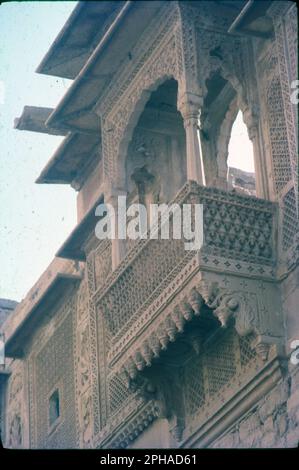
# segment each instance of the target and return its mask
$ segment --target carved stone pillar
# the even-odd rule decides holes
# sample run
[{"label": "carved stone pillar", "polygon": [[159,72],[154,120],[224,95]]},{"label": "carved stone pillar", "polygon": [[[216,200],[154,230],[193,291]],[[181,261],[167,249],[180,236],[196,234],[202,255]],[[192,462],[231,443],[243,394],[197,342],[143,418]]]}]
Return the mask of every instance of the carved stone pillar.
[{"label": "carved stone pillar", "polygon": [[269,194],[266,182],[266,178],[265,169],[263,166],[261,159],[261,150],[259,138],[258,125],[254,125],[248,128],[248,136],[252,143],[253,147],[254,161],[255,171],[256,193],[257,197],[265,199],[269,199]]},{"label": "carved stone pillar", "polygon": [[260,142],[259,125],[259,118],[258,114],[253,114],[251,110],[248,109],[243,112],[244,120],[248,130],[248,136],[251,141],[253,146],[254,164],[255,169],[256,191],[256,195],[261,198],[269,199],[269,194],[267,182],[267,178],[265,166],[263,163],[263,159]]},{"label": "carved stone pillar", "polygon": [[184,125],[186,133],[186,147],[187,169],[187,179],[195,181],[204,186],[205,182],[202,160],[199,137],[198,130],[198,125],[200,112],[203,102],[202,97],[193,93],[185,92],[178,100],[178,108],[182,115],[184,121]]}]

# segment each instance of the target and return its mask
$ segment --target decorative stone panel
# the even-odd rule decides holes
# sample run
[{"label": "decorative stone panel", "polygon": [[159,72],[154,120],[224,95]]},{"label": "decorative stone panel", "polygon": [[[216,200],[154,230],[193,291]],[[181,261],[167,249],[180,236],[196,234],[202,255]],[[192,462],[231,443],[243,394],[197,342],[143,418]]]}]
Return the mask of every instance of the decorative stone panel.
[{"label": "decorative stone panel", "polygon": [[[73,299],[68,299],[60,308],[45,327],[41,329],[38,336],[34,341],[34,347],[29,359],[29,380],[31,448],[71,448],[76,447],[76,421],[74,359],[74,304]],[[49,401],[54,390],[59,390],[59,401],[60,415],[56,427],[51,427],[49,420]]]},{"label": "decorative stone panel", "polygon": [[26,403],[25,386],[24,363],[20,361],[15,361],[11,364],[12,374],[9,379],[7,393],[6,424],[5,428],[6,430],[5,443],[4,441],[5,447],[16,449],[25,447],[26,443]]}]

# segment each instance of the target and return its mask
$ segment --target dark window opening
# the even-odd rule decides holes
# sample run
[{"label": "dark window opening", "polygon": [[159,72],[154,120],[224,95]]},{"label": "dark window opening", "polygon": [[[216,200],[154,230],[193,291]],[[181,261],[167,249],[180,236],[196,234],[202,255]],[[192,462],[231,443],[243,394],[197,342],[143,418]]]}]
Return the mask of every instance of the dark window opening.
[{"label": "dark window opening", "polygon": [[57,388],[52,394],[50,397],[49,402],[49,422],[50,426],[51,426],[56,422],[60,415],[60,405],[59,392]]}]

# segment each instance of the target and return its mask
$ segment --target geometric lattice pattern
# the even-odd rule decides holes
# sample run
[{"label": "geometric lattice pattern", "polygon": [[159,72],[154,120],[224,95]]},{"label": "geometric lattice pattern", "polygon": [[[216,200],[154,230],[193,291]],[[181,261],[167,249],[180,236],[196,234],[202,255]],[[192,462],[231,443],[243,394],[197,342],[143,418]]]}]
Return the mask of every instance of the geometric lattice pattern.
[{"label": "geometric lattice pattern", "polygon": [[[103,307],[109,328],[112,334],[117,333],[127,322],[131,316],[142,304],[147,297],[162,283],[169,274],[180,262],[186,256],[183,241],[170,239],[171,240],[153,240],[155,243],[148,243],[143,250],[143,256],[140,256],[134,260],[134,270],[131,265],[120,276],[118,282],[111,287],[107,301],[103,303]],[[155,275],[149,275],[153,269],[153,263],[155,263]],[[154,261],[159,259],[159,263]]]},{"label": "geometric lattice pattern", "polygon": [[296,210],[296,203],[295,192],[292,187],[286,194],[283,199],[283,203],[284,207],[283,212],[283,248],[287,249],[293,244],[294,237],[298,230],[298,222]]},{"label": "geometric lattice pattern", "polygon": [[112,415],[124,406],[124,404],[130,394],[128,387],[120,377],[119,375],[116,375],[111,378],[109,386],[109,414]]},{"label": "geometric lattice pattern", "polygon": [[234,343],[235,335],[227,334],[222,337],[218,343],[209,347],[205,357],[208,374],[208,387],[210,395],[218,392],[236,373],[236,359]]},{"label": "geometric lattice pattern", "polygon": [[269,86],[267,92],[267,102],[268,114],[269,128],[271,147],[274,175],[275,188],[277,193],[281,191],[286,184],[292,179],[290,159],[289,152],[287,131],[285,121],[284,108],[281,87],[279,77],[274,77]]},{"label": "geometric lattice pattern", "polygon": [[[76,446],[75,400],[74,393],[73,349],[72,332],[72,316],[70,312],[67,316],[57,328],[45,345],[37,355],[35,364],[36,370],[36,425],[37,427],[36,432],[37,440],[36,444],[38,448],[71,448]],[[51,429],[49,421],[49,401],[52,394],[55,389],[59,389],[59,394],[60,418],[56,428]]]},{"label": "geometric lattice pattern", "polygon": [[[273,206],[268,202],[225,192],[214,188],[200,186],[188,183],[182,188],[175,201],[180,204],[181,199],[185,202],[202,203],[204,210],[204,243],[202,252],[254,263],[270,265],[273,263],[272,233],[273,229]],[[137,251],[132,257],[128,256],[126,264],[112,283],[103,286],[103,296],[100,289],[98,307],[104,316],[108,328],[113,337],[119,334],[123,327],[129,328],[135,315],[142,306],[143,310],[152,303],[152,299],[157,297],[157,293],[163,291],[192,257],[194,253],[185,249],[184,240],[171,238],[167,240],[140,240],[137,244]]]},{"label": "geometric lattice pattern", "polygon": [[252,335],[248,335],[248,336],[238,338],[239,342],[240,352],[240,356],[241,366],[245,365],[249,362],[256,357],[256,351],[251,347],[251,343]]},{"label": "geometric lattice pattern", "polygon": [[[185,368],[184,392],[186,411],[187,416],[191,417],[202,408],[204,408],[208,400],[214,406],[221,398],[221,393],[224,386],[229,384],[235,375],[239,377],[247,373],[244,367],[256,358],[256,352],[249,346],[252,338],[251,334],[243,338],[239,337],[234,329],[229,329],[205,348],[201,356],[187,364]],[[209,407],[206,411],[206,417],[209,413]]]},{"label": "geometric lattice pattern", "polygon": [[97,289],[102,285],[107,278],[110,273],[112,268],[111,263],[112,258],[111,249],[111,240],[103,240],[100,244],[96,251],[94,256],[95,270],[95,281]]},{"label": "geometric lattice pattern", "polygon": [[186,412],[187,416],[191,416],[195,412],[198,410],[203,403],[205,398],[204,389],[204,385],[202,365],[202,358],[198,358],[198,360],[191,361],[187,365],[185,371],[185,392]]},{"label": "geometric lattice pattern", "polygon": [[[202,198],[204,214],[204,225],[205,243],[208,247],[207,251],[213,251],[221,256],[244,260],[248,262],[258,262],[267,263],[271,260],[272,254],[271,238],[272,226],[272,216],[271,212],[264,212],[257,204],[255,207],[253,199],[251,207],[240,207],[240,205],[236,205],[237,199],[230,201],[232,203],[227,205],[229,194],[224,204],[221,192],[219,191],[219,196],[211,199],[206,199]],[[209,193],[210,187],[204,192]],[[242,200],[240,197],[240,202],[242,205]],[[214,190],[215,195],[218,193]]]}]

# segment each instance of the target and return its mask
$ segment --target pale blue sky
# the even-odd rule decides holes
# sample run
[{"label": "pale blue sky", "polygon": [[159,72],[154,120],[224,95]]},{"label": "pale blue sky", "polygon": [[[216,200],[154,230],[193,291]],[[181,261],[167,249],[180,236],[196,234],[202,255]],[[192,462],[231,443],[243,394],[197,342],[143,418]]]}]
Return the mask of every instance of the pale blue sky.
[{"label": "pale blue sky", "polygon": [[63,79],[41,75],[34,72],[43,57],[75,6],[76,2],[35,2],[13,2],[5,3],[0,6],[0,78],[1,85],[0,106],[0,276],[0,297],[21,300],[50,263],[56,251],[70,233],[76,222],[76,193],[71,187],[63,185],[36,185],[34,181],[53,154],[62,139],[58,137],[13,129],[14,118],[20,116],[24,105],[55,107],[71,82]]},{"label": "pale blue sky", "polygon": [[[20,301],[46,268],[59,248],[76,224],[76,193],[71,187],[63,185],[38,185],[33,183],[63,138],[13,129],[14,119],[20,116],[24,105],[55,107],[72,81],[41,75],[34,72],[75,6],[76,2],[5,2],[0,8],[0,175],[0,298],[9,298]],[[247,135],[240,116],[234,127],[235,137],[231,143],[230,164],[249,171],[253,169],[250,154],[246,153]]]}]

